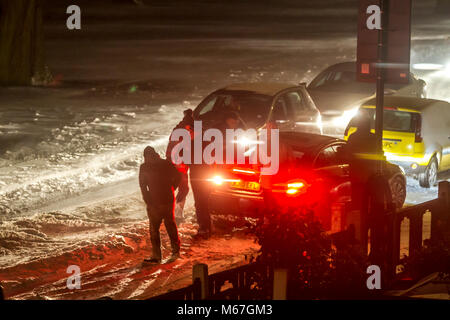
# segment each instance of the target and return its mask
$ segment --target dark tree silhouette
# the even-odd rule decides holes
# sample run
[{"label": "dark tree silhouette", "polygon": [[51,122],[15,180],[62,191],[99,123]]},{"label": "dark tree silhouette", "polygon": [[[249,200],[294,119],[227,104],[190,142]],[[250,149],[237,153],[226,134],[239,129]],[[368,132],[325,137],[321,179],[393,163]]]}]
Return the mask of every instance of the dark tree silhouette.
[{"label": "dark tree silhouette", "polygon": [[42,0],[0,0],[0,85],[17,85],[22,86],[43,83],[45,76],[44,54],[43,43],[42,8]]}]

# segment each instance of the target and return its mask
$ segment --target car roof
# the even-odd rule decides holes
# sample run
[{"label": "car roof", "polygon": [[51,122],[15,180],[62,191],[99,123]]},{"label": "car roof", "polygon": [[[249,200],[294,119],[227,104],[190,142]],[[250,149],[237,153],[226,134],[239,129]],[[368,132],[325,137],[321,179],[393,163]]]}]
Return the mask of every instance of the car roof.
[{"label": "car roof", "polygon": [[356,73],[356,62],[341,62],[343,63],[339,63],[329,66],[326,70],[345,71],[350,71]]},{"label": "car roof", "polygon": [[[420,111],[426,108],[430,105],[437,103],[446,103],[446,101],[437,100],[433,99],[428,99],[412,97],[394,96],[384,96],[384,107],[393,107],[399,108],[410,109]],[[362,106],[376,106],[376,97],[365,102]]]},{"label": "car roof", "polygon": [[[356,61],[350,61],[346,62],[339,63],[332,65],[325,69],[325,70],[330,71],[328,70],[339,71],[344,71],[356,73]],[[410,74],[412,74],[411,71]]]},{"label": "car roof", "polygon": [[231,84],[217,91],[246,91],[270,96],[274,96],[279,92],[286,89],[297,87],[300,85],[297,84],[289,83],[267,82],[260,82],[256,83],[237,83]]},{"label": "car roof", "polygon": [[344,140],[329,136],[322,135],[310,133],[300,132],[279,132],[280,141],[292,146],[299,148],[306,152],[311,152],[313,153],[330,144],[338,142],[345,142]]}]

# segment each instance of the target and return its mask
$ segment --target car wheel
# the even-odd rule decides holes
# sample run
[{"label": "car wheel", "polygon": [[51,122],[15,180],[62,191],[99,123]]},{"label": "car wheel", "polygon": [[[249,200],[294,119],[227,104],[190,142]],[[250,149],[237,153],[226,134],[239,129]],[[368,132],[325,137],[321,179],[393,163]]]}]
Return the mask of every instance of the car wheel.
[{"label": "car wheel", "polygon": [[437,183],[438,163],[436,157],[433,157],[427,167],[423,173],[419,174],[419,182],[420,186],[425,188],[429,188],[436,185]]},{"label": "car wheel", "polygon": [[406,199],[406,184],[404,179],[400,176],[396,176],[391,180],[390,185],[392,197],[392,200],[395,206],[395,208],[399,209],[402,208],[404,203]]}]

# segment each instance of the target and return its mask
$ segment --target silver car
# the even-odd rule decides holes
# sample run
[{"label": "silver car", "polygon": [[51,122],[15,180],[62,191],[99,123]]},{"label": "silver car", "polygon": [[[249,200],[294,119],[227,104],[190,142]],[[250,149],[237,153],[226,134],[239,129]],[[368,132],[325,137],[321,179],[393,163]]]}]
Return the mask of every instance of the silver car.
[{"label": "silver car", "polygon": [[[307,88],[314,102],[322,114],[324,134],[342,136],[346,127],[357,111],[360,105],[369,99],[375,97],[376,87],[375,83],[370,83],[358,82],[356,79],[356,62],[345,62],[332,65],[317,75],[310,83]],[[417,97],[423,98],[426,97],[426,84],[424,80],[418,79],[410,72],[410,79],[409,84],[385,84],[385,95],[393,95]]]},{"label": "silver car", "polygon": [[269,124],[273,127],[277,128],[281,131],[293,131],[317,133],[321,134],[321,116],[313,101],[308,93],[304,84],[268,83],[236,83],[213,92],[204,99],[194,111],[194,118],[203,122],[205,127],[215,127],[222,119],[222,114],[228,110],[235,110],[240,116],[244,127],[258,129],[264,127]]}]

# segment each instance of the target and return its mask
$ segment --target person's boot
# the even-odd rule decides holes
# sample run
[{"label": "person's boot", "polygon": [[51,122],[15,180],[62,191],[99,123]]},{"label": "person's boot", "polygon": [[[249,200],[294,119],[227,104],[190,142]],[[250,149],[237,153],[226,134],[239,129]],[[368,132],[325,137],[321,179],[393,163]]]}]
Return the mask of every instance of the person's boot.
[{"label": "person's boot", "polygon": [[169,263],[173,262],[179,258],[180,257],[180,253],[178,252],[173,252],[169,258],[165,261],[165,263]]},{"label": "person's boot", "polygon": [[149,263],[156,264],[160,264],[161,262],[161,258],[156,258],[152,256],[152,257],[144,259],[144,262]]}]

